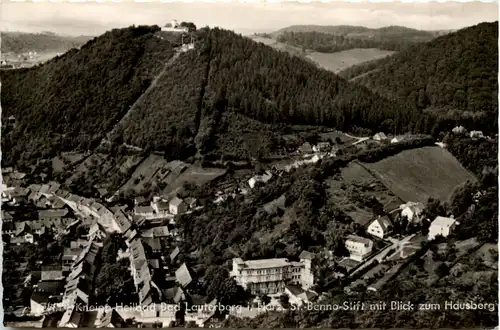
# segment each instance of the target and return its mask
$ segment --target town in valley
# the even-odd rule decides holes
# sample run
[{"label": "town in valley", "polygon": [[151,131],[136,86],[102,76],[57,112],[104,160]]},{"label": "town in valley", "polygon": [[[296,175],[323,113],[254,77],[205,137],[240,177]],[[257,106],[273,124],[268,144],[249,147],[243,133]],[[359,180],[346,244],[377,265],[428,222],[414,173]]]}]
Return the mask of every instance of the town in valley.
[{"label": "town in valley", "polygon": [[231,31],[173,19],[167,24],[110,29],[97,37],[71,37],[48,33],[37,34],[8,32],[0,72],[2,83],[2,185],[3,295],[4,325],[11,327],[131,328],[194,327],[333,327],[492,327],[498,324],[498,46],[498,22],[470,24],[455,30],[426,31],[394,26],[376,29],[353,26],[294,25],[279,31],[242,36]]}]

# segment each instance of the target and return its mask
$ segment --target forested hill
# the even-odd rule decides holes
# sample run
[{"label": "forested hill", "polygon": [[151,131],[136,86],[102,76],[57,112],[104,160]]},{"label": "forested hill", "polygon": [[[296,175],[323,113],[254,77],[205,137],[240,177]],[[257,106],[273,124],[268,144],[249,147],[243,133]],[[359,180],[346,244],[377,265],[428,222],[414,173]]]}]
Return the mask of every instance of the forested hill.
[{"label": "forested hill", "polygon": [[48,156],[58,151],[71,150],[77,148],[87,149],[99,142],[107,131],[123,116],[130,106],[149,85],[162,66],[173,54],[172,44],[155,36],[160,27],[142,26],[113,30],[88,42],[78,50],[74,49],[41,65],[27,69],[1,71],[0,76],[2,83],[2,122],[6,123],[9,116],[14,116],[16,121],[15,127],[2,129],[2,140],[3,162]]},{"label": "forested hill", "polygon": [[431,40],[442,32],[423,31],[397,26],[393,26],[376,29],[371,29],[358,26],[322,26],[306,25],[304,26],[292,26],[278,31],[273,34],[279,41],[296,47],[300,47],[326,53],[336,52],[356,48],[377,48],[394,51],[398,51],[416,43],[426,42]]},{"label": "forested hill", "polygon": [[198,33],[198,52],[189,52],[182,54],[160,79],[147,98],[137,106],[117,133],[111,137],[113,141],[124,142],[144,148],[164,150],[171,155],[176,150],[194,150],[195,144],[198,151],[210,152],[240,137],[227,135],[233,124],[245,120],[250,125],[279,124],[283,127],[289,125],[322,125],[350,131],[355,126],[377,131],[388,120],[394,120],[389,130],[405,131],[409,123],[417,120],[418,113],[397,106],[363,87],[352,84],[326,70],[319,69],[314,65],[229,31],[218,29],[201,29]]},{"label": "forested hill", "polygon": [[74,37],[57,35],[49,32],[41,33],[6,32],[2,32],[1,47],[3,53],[9,53],[11,52],[19,54],[30,52],[64,52],[72,48],[79,47],[94,37],[82,36]]},{"label": "forested hill", "polygon": [[498,101],[498,22],[493,23],[482,23],[438,38],[430,42],[412,47],[393,56],[378,61],[376,68],[366,67],[370,71],[356,79],[357,83],[361,84],[391,99],[404,99],[413,103],[420,109],[425,109],[443,112],[450,110],[466,111],[475,113],[493,111],[492,116],[493,121],[497,121]]},{"label": "forested hill", "polygon": [[176,61],[162,72],[163,66],[175,54],[171,43],[158,37],[158,27],[133,27],[111,31],[89,42],[79,50],[75,50],[35,68],[1,72],[3,119],[13,115],[18,122],[12,132],[4,131],[2,146],[8,152],[5,161],[27,157],[49,156],[59,150],[91,149],[108,133],[138,99],[158,74],[162,73],[154,87],[136,106],[113,140],[123,140],[140,147],[164,150],[181,149],[192,150],[195,142],[199,149],[210,150],[215,134],[224,142],[224,133],[217,121],[222,118],[234,123],[235,115],[264,124],[299,124],[322,125],[348,130],[356,126],[376,131],[388,120],[392,120],[389,130],[405,131],[409,123],[416,122],[418,113],[398,107],[364,87],[352,84],[326,70],[318,69],[314,65],[226,30],[216,29],[202,29],[197,32],[197,50],[180,54]]}]

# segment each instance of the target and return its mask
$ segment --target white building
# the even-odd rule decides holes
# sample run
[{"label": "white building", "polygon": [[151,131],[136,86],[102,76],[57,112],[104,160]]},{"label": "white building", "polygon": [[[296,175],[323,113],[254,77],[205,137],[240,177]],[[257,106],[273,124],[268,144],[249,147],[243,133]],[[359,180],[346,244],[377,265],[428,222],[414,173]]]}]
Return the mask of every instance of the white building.
[{"label": "white building", "polygon": [[420,216],[421,216],[424,209],[424,205],[422,203],[416,202],[408,202],[408,203],[400,205],[401,212],[401,216],[403,216],[407,218],[409,222],[419,222],[420,220]]},{"label": "white building", "polygon": [[428,240],[432,240],[434,239],[439,235],[446,237],[451,233],[458,223],[457,223],[455,219],[446,217],[437,216],[435,220],[431,223],[429,230],[428,236]]},{"label": "white building", "polygon": [[187,206],[183,201],[183,200],[177,197],[175,197],[170,201],[169,205],[169,209],[170,213],[175,215],[183,213],[187,211]]},{"label": "white building", "polygon": [[331,150],[331,146],[329,142],[321,142],[314,146],[313,147],[313,151],[316,152],[324,152],[329,151]]},{"label": "white building", "polygon": [[248,183],[251,188],[254,188],[257,182],[267,183],[272,177],[272,173],[268,171],[266,171],[264,175],[259,175],[255,176],[250,179],[249,179]]},{"label": "white building", "polygon": [[391,222],[388,217],[384,216],[385,217],[379,217],[376,219],[368,226],[367,231],[369,234],[373,235],[382,239],[388,235],[392,230],[393,226]]},{"label": "white building", "polygon": [[483,131],[471,131],[470,133],[470,137],[474,139],[483,138],[484,138],[484,136],[482,132]]},{"label": "white building", "polygon": [[300,256],[300,262],[294,262],[284,258],[265,259],[257,260],[244,261],[240,258],[233,258],[233,268],[230,274],[236,281],[242,287],[250,290],[252,294],[273,294],[284,293],[287,284],[298,285],[306,290],[313,286],[314,282],[314,276],[312,270],[312,262],[313,254],[303,251]]},{"label": "white building", "polygon": [[373,140],[380,141],[386,140],[388,139],[385,133],[381,132],[378,133],[373,136]]},{"label": "white building", "polygon": [[391,144],[393,144],[401,142],[403,139],[400,137],[394,137],[391,141],[390,140]]},{"label": "white building", "polygon": [[466,134],[467,132],[467,130],[462,126],[458,126],[454,128],[453,127],[452,132],[455,134]]},{"label": "white building", "polygon": [[365,257],[371,254],[373,247],[373,242],[369,239],[361,237],[354,235],[349,235],[345,243],[346,248],[350,254],[350,258],[361,263]]},{"label": "white building", "polygon": [[174,20],[169,24],[167,24],[164,28],[163,26],[161,30],[165,32],[172,32],[185,33],[189,31],[187,27],[181,27],[176,20]]}]

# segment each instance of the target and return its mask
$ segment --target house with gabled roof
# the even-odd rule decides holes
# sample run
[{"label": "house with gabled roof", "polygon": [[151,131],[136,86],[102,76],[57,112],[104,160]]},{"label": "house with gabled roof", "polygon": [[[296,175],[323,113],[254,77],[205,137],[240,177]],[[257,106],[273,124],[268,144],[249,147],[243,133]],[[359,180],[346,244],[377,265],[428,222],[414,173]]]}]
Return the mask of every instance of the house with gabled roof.
[{"label": "house with gabled roof", "polygon": [[401,212],[401,216],[403,216],[407,218],[409,222],[417,222],[419,221],[424,209],[424,205],[422,203],[418,202],[408,202],[408,203],[400,205]]},{"label": "house with gabled roof", "polygon": [[371,222],[366,231],[370,234],[380,238],[383,239],[393,230],[393,226],[390,220],[387,216],[378,216],[376,219]]},{"label": "house with gabled roof", "polygon": [[373,140],[378,141],[384,141],[388,139],[385,133],[381,132],[378,133],[373,136]]},{"label": "house with gabled roof", "polygon": [[173,262],[180,252],[179,248],[178,247],[174,247],[176,248],[170,253],[170,261]]},{"label": "house with gabled roof", "polygon": [[187,206],[182,199],[181,199],[176,196],[169,202],[169,210],[171,214],[177,215],[183,213],[187,211]]},{"label": "house with gabled roof", "polygon": [[284,293],[289,297],[289,303],[299,307],[305,304],[312,302],[318,298],[318,294],[316,292],[309,290],[305,290],[300,287],[301,286],[292,285],[288,285],[284,287],[286,288]]},{"label": "house with gabled roof", "polygon": [[190,273],[185,263],[183,263],[175,272],[176,279],[179,284],[184,288],[188,286],[192,281],[192,278]]}]

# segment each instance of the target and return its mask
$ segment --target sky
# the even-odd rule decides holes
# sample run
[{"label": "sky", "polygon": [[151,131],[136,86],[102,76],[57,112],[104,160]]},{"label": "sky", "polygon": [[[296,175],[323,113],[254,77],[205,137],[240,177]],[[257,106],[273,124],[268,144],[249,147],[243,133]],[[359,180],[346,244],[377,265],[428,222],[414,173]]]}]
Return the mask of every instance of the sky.
[{"label": "sky", "polygon": [[144,1],[140,2],[125,0],[118,2],[78,2],[60,1],[15,2],[3,0],[0,6],[0,31],[12,31],[35,32],[49,31],[66,35],[99,35],[110,29],[144,24],[149,25],[156,24],[162,26],[173,19],[194,22],[198,27],[209,26],[217,26],[244,34],[259,32],[271,32],[292,25],[312,24],[319,25],[356,25],[374,28],[396,25],[425,30],[454,30],[484,22],[498,21],[498,2],[443,2],[439,3],[365,2],[348,2],[340,1],[300,3],[296,1],[267,2],[259,1],[249,2],[221,0],[209,2],[205,1],[177,2]]}]

